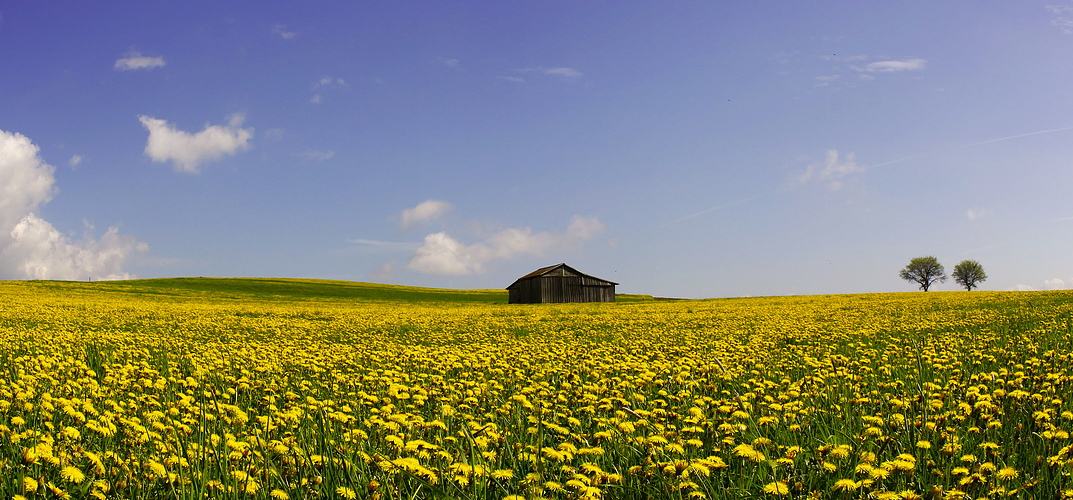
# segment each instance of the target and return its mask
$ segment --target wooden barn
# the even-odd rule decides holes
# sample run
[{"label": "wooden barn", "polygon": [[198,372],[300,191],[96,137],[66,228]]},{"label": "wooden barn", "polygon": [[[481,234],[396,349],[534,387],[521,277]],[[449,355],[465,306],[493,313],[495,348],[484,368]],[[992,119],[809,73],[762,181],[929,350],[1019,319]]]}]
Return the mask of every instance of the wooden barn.
[{"label": "wooden barn", "polygon": [[591,276],[580,272],[563,263],[541,268],[518,279],[507,288],[509,295],[508,302],[512,304],[533,303],[600,302],[615,302],[615,287],[617,283]]}]

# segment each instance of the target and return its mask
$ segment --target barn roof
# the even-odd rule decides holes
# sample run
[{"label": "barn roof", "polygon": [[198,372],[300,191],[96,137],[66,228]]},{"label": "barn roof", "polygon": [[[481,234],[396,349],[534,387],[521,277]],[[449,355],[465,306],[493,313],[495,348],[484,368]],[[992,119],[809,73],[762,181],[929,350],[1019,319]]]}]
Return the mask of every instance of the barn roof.
[{"label": "barn roof", "polygon": [[619,285],[617,283],[580,272],[564,263],[540,268],[519,278],[507,288],[509,289],[521,281],[542,276],[550,273],[560,268],[564,268],[579,276],[583,276],[604,282],[610,285]]}]

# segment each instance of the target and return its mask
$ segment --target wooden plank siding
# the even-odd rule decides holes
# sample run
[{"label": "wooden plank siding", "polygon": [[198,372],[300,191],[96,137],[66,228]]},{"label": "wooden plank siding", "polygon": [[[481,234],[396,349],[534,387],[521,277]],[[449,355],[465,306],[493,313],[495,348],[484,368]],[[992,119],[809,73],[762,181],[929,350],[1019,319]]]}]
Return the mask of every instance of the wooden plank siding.
[{"label": "wooden plank siding", "polygon": [[508,302],[513,304],[518,303],[557,303],[580,302],[615,302],[615,283],[584,274],[564,264],[539,269],[520,278],[508,287]]}]

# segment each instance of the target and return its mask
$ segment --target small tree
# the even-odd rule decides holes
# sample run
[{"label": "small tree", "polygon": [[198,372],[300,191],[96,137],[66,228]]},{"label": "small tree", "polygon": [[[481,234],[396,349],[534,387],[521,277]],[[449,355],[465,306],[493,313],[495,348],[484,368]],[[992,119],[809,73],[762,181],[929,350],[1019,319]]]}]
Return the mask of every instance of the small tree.
[{"label": "small tree", "polygon": [[955,266],[952,276],[957,283],[962,286],[969,292],[980,283],[986,280],[987,276],[981,264],[972,260],[964,260]]},{"label": "small tree", "polygon": [[931,285],[937,282],[943,282],[946,278],[944,267],[940,264],[934,256],[921,257],[913,258],[909,264],[899,272],[899,276],[904,280],[917,283],[923,291],[927,292]]}]

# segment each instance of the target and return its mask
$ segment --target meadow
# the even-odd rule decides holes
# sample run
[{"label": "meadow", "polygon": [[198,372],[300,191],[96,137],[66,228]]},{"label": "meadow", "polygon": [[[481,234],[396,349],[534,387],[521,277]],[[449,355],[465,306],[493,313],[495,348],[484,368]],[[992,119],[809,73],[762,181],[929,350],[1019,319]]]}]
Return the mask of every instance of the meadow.
[{"label": "meadow", "polygon": [[1072,292],[944,292],[663,301],[624,295],[614,304],[506,305],[506,291],[451,291],[324,281],[190,278],[96,283],[0,281],[0,498],[250,499],[603,498],[607,499],[798,498],[1073,498],[1073,397]]}]

